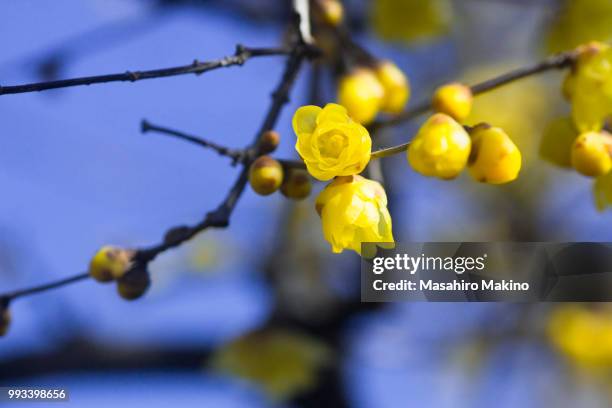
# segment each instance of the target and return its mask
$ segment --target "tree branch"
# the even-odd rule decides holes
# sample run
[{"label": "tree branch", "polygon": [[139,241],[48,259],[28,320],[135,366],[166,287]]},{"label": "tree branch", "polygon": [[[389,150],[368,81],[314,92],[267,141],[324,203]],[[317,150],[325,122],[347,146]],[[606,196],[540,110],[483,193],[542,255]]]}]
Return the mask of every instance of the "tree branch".
[{"label": "tree branch", "polygon": [[[473,95],[479,95],[521,79],[549,71],[571,67],[575,62],[578,55],[577,51],[573,50],[551,56],[536,64],[527,67],[519,68],[482,82],[475,84],[470,87]],[[369,127],[371,131],[382,128],[397,125],[406,122],[431,110],[431,101],[425,101],[418,104],[412,108],[398,115],[386,120],[376,121]]]},{"label": "tree branch", "polygon": [[237,45],[234,55],[224,57],[218,60],[206,62],[200,62],[196,60],[191,64],[182,66],[144,71],[128,71],[124,73],[84,77],[11,86],[0,86],[0,96],[10,94],[34,92],[60,88],[111,82],[133,82],[141,80],[173,76],[189,74],[194,74],[198,75],[215,69],[243,64],[250,59],[255,57],[285,55],[289,54],[292,50],[285,48],[251,48],[240,45]]},{"label": "tree branch", "polygon": [[242,149],[232,149],[198,137],[179,131],[165,127],[154,125],[146,120],[142,120],[141,125],[141,129],[142,133],[155,132],[175,137],[215,151],[220,155],[228,157],[232,159],[232,163],[235,164],[241,161],[245,155],[245,151]]}]

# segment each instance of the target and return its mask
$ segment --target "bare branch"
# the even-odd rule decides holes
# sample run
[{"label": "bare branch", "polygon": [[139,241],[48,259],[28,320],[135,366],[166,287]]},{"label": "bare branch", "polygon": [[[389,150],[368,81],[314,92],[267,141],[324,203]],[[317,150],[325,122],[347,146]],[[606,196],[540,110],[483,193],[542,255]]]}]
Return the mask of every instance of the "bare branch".
[{"label": "bare branch", "polygon": [[[573,65],[578,55],[577,51],[569,51],[549,57],[539,63],[514,70],[476,84],[470,87],[474,95],[478,95],[508,84],[518,80],[542,73],[552,70],[568,68]],[[414,118],[431,110],[431,101],[425,101],[418,104],[412,108],[390,119],[374,122],[369,128],[373,130],[396,125],[406,122]]]},{"label": "bare branch", "polygon": [[248,60],[255,57],[285,55],[289,54],[292,50],[285,48],[249,48],[238,44],[234,55],[224,57],[218,60],[206,62],[200,62],[196,60],[191,64],[182,66],[144,71],[128,71],[124,73],[84,77],[11,86],[0,86],[0,96],[10,94],[34,92],[60,88],[111,82],[133,82],[141,80],[173,76],[189,74],[199,74],[220,68],[239,65],[243,65]]},{"label": "bare branch", "polygon": [[243,149],[232,149],[198,137],[179,131],[165,127],[154,125],[145,120],[141,121],[141,129],[142,133],[155,132],[175,137],[198,145],[216,151],[219,155],[228,157],[232,159],[232,163],[235,164],[243,160],[246,153]]}]

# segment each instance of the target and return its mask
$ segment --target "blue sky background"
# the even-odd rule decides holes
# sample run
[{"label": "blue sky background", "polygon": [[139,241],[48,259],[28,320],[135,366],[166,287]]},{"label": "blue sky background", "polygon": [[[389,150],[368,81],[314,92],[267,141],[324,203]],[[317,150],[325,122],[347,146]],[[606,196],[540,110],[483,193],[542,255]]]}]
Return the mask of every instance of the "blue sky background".
[{"label": "blue sky background", "polygon": [[[201,76],[185,76],[132,83],[117,83],[0,97],[0,292],[81,272],[96,249],[106,243],[135,246],[156,243],[169,226],[196,222],[220,201],[238,171],[217,155],[163,136],[138,132],[141,118],[238,147],[248,143],[259,126],[282,68],[278,58],[250,60],[244,67],[215,71]],[[0,371],[3,359],[53,349],[75,330],[102,343],[131,345],[216,346],[262,324],[272,310],[272,294],[256,265],[273,247],[277,219],[284,202],[280,194],[264,199],[247,190],[235,211],[230,230],[209,232],[187,247],[163,256],[153,266],[154,287],[145,298],[132,304],[119,299],[112,286],[102,287],[90,280],[15,303],[12,308],[14,319],[10,335],[0,341]],[[347,328],[348,360],[342,365],[350,401],[357,407],[406,407],[406,401],[415,406],[538,406],[559,396],[560,374],[554,356],[537,344],[503,344],[475,375],[466,373],[462,364],[453,364],[454,348],[481,327],[503,326],[515,313],[511,306],[464,304],[389,305],[381,312],[363,315]],[[133,21],[133,29],[142,33],[72,59],[60,76],[67,77],[181,65],[231,54],[237,43],[266,47],[278,43],[282,27],[268,23],[255,24],[223,12],[185,7],[150,18],[148,2],[115,0],[57,0],[50,2],[20,0],[0,4],[0,85],[36,81],[32,62],[71,37],[113,21]],[[146,399],[149,407],[164,406],[264,407],[270,404],[253,385],[203,372],[199,373],[156,372],[59,375],[28,380],[28,384],[62,385],[70,389],[73,406],[99,407],[137,405]],[[484,205],[475,205],[461,190],[463,184],[442,183],[418,177],[396,158],[397,167],[405,171],[402,182],[396,185],[396,240],[433,240],[459,236],[490,241],[499,238],[470,226],[496,214]],[[595,213],[585,179],[550,169],[558,178],[546,193],[540,219],[547,239],[610,240],[610,216]],[[408,50],[362,37],[378,55],[394,59],[411,76],[417,99],[438,82],[455,77],[457,64],[439,64],[439,60],[457,61],[457,46],[451,39]],[[306,75],[302,75],[277,127],[284,139],[278,155],[288,157],[294,154],[290,120],[293,110],[305,101]],[[210,273],[195,273],[186,258],[195,247],[219,241],[222,255]],[[581,388],[557,403],[597,407],[599,399]],[[410,133],[410,126],[395,136],[404,141]]]}]

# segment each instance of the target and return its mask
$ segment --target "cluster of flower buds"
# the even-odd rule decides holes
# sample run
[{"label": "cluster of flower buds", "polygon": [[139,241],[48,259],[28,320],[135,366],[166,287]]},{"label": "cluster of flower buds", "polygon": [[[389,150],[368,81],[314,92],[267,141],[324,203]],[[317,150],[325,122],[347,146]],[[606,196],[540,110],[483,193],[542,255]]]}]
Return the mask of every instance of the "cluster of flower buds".
[{"label": "cluster of flower buds", "polygon": [[455,178],[467,167],[471,176],[478,182],[493,184],[501,184],[510,182],[516,179],[520,170],[522,161],[519,149],[502,129],[485,124],[481,124],[467,130],[451,117],[442,113],[438,113],[430,117],[420,129],[410,145],[407,153],[407,157],[410,164],[416,171],[423,175],[447,180]]},{"label": "cluster of flower buds", "polygon": [[134,260],[136,253],[135,251],[118,247],[107,245],[98,250],[91,260],[89,267],[89,273],[92,278],[99,282],[106,283],[114,281],[117,283],[117,290],[120,296],[127,300],[137,299],[145,294],[150,285],[150,277],[146,266]]},{"label": "cluster of flower buds", "polygon": [[[312,186],[307,172],[303,170],[294,168],[287,168],[286,170],[280,162],[267,155],[263,155],[254,160],[251,164],[249,168],[248,180],[251,187],[257,194],[265,196],[270,195],[280,189],[281,193],[286,197],[291,199],[298,200],[307,198],[310,194]],[[262,136],[259,149],[260,153],[268,154],[274,152],[280,143],[280,135],[274,131],[266,131]]]},{"label": "cluster of flower buds", "polygon": [[346,108],[351,118],[357,122],[366,125],[372,122],[380,112],[396,115],[404,110],[410,96],[410,87],[408,79],[402,71],[392,61],[376,61],[372,66],[362,65],[354,68],[340,78],[338,86],[338,103]]}]

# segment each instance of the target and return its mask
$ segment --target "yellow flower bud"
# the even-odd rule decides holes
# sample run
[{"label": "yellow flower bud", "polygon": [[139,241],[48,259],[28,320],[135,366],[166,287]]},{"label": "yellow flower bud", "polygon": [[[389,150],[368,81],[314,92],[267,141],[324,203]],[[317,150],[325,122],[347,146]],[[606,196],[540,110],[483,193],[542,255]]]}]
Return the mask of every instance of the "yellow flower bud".
[{"label": "yellow flower bud", "polygon": [[360,173],[369,162],[371,153],[371,139],[367,130],[361,125],[355,122],[349,117],[345,108],[336,104],[328,104],[322,109],[316,106],[304,106],[298,109],[293,118],[293,128],[297,136],[295,148],[305,162],[308,172],[315,178],[325,181],[337,176],[346,176]]},{"label": "yellow flower bud", "polygon": [[485,125],[478,125],[470,133],[472,140],[472,149],[469,159],[468,168],[471,175],[476,181],[492,184],[501,184],[511,182],[517,178],[521,167],[522,161],[521,152],[506,133],[501,128]]},{"label": "yellow flower bud", "polygon": [[321,217],[324,237],[331,244],[333,253],[339,253],[346,249],[351,249],[361,254],[361,244],[365,242],[379,243],[379,246],[387,248],[393,247],[392,223],[390,215],[387,209],[387,198],[383,187],[378,183],[359,176],[336,177],[318,196],[316,202],[316,209]]},{"label": "yellow flower bud", "polygon": [[288,198],[299,200],[307,198],[310,194],[312,188],[312,184],[306,171],[300,170],[292,169],[281,185],[281,193]]},{"label": "yellow flower bud", "polygon": [[9,310],[8,307],[4,307],[0,312],[0,337],[5,336],[7,333],[9,329],[11,321],[11,315]]},{"label": "yellow flower bud", "polygon": [[571,162],[573,167],[580,173],[586,176],[595,177],[603,175],[609,172],[612,168],[612,160],[610,156],[608,137],[602,132],[588,132],[579,135],[576,139],[572,147],[571,156]]},{"label": "yellow flower bud", "polygon": [[471,111],[473,102],[473,95],[470,87],[459,83],[452,83],[440,87],[435,91],[432,102],[432,106],[436,112],[444,113],[452,117],[458,121],[463,121],[468,117]]},{"label": "yellow flower bud", "polygon": [[145,267],[140,267],[129,271],[129,272],[117,280],[117,291],[121,297],[127,300],[134,300],[139,298],[144,295],[150,286],[151,282],[149,273]]},{"label": "yellow flower bud", "polygon": [[438,113],[430,117],[420,129],[414,139],[410,144],[407,154],[408,160],[413,169],[425,176],[436,177],[443,179],[454,179],[465,167],[470,153],[471,141],[469,136],[463,127],[450,117],[444,114]]},{"label": "yellow flower bud", "polygon": [[373,121],[380,109],[385,95],[384,89],[374,73],[370,69],[364,68],[359,68],[340,79],[338,93],[338,98],[339,104],[345,107],[353,120],[366,125]]},{"label": "yellow flower bud", "polygon": [[382,61],[376,69],[376,75],[378,80],[384,89],[384,98],[381,107],[381,111],[391,114],[398,114],[403,111],[410,97],[410,87],[408,79],[400,69],[392,61]]},{"label": "yellow flower bud", "polygon": [[249,170],[249,181],[252,188],[255,192],[261,195],[269,195],[275,192],[280,186],[283,180],[283,170],[281,164],[277,161],[268,156],[261,156],[252,163]]},{"label": "yellow flower bud", "polygon": [[274,152],[277,148],[280,143],[280,136],[278,132],[272,130],[268,130],[263,133],[261,138],[260,147],[260,153],[266,154]]},{"label": "yellow flower bud", "polygon": [[121,277],[129,270],[132,265],[132,260],[134,255],[134,251],[112,246],[104,246],[98,251],[90,261],[89,274],[96,280],[100,282],[108,282]]},{"label": "yellow flower bud", "polygon": [[316,4],[317,4],[316,13],[324,22],[332,26],[338,26],[342,22],[344,15],[344,9],[342,3],[338,0],[318,0]]},{"label": "yellow flower bud", "polygon": [[577,136],[577,132],[570,117],[564,117],[558,118],[552,121],[547,125],[540,143],[539,154],[543,159],[562,167],[571,168],[571,148]]}]

